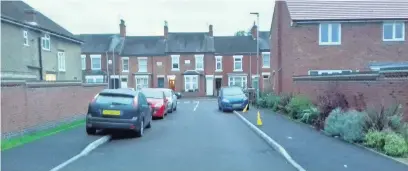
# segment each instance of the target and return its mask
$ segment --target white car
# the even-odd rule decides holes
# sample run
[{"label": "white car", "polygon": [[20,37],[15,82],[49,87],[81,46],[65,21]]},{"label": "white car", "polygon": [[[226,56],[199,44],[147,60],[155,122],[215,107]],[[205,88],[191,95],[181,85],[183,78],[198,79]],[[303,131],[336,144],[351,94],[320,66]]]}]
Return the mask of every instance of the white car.
[{"label": "white car", "polygon": [[161,88],[165,94],[166,97],[168,101],[168,105],[167,108],[168,113],[172,113],[172,112],[177,110],[177,97],[172,89],[165,88]]}]

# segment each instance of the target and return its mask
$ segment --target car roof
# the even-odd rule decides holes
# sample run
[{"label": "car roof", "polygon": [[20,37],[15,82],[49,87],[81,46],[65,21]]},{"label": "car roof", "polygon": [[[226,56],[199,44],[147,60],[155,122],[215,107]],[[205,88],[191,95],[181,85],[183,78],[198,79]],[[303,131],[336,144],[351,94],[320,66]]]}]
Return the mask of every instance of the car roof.
[{"label": "car roof", "polygon": [[241,89],[242,91],[242,88],[237,86],[225,86],[220,89]]},{"label": "car roof", "polygon": [[137,96],[139,92],[140,91],[134,91],[130,89],[105,89],[101,91],[100,94],[113,94],[124,95]]}]

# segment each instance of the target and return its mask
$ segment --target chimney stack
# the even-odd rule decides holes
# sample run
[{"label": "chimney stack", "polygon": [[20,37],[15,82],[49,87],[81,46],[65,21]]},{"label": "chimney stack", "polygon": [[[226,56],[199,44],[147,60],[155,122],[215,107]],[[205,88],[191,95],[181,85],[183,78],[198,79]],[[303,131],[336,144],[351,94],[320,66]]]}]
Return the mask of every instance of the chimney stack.
[{"label": "chimney stack", "polygon": [[164,21],[164,36],[166,40],[168,37],[168,22],[166,21]]},{"label": "chimney stack", "polygon": [[120,26],[120,35],[121,37],[125,37],[126,35],[126,27],[125,22],[122,18],[120,21],[119,28]]},{"label": "chimney stack", "polygon": [[255,25],[255,21],[251,29],[252,38],[255,39],[257,38],[257,28],[258,30],[256,23]]},{"label": "chimney stack", "polygon": [[212,38],[213,34],[213,25],[209,25],[209,36],[211,36]]},{"label": "chimney stack", "polygon": [[27,9],[24,11],[25,15],[25,21],[30,24],[35,25],[37,25],[36,17],[36,13],[35,9]]}]

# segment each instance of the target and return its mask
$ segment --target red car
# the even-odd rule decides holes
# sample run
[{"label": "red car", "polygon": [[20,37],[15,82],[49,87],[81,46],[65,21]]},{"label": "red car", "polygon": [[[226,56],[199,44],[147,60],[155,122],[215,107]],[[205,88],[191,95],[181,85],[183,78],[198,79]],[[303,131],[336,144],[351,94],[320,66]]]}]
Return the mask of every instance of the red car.
[{"label": "red car", "polygon": [[158,89],[149,88],[145,88],[140,91],[145,95],[145,96],[148,102],[151,103],[152,111],[152,116],[156,118],[160,118],[162,119],[167,115],[167,111],[168,101],[163,91],[162,91]]}]

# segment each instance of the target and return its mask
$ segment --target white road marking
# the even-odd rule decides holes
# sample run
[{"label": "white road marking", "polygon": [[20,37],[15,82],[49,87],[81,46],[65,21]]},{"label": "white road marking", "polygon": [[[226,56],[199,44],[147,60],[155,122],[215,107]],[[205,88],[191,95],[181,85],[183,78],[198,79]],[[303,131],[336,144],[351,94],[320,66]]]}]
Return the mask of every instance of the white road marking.
[{"label": "white road marking", "polygon": [[307,171],[295,161],[292,158],[284,148],[274,140],[265,133],[258,128],[236,111],[233,112],[257,134],[263,139],[273,148],[277,151],[293,166],[299,171]]},{"label": "white road marking", "polygon": [[349,166],[345,165],[343,166],[346,168]]},{"label": "white road marking", "polygon": [[111,137],[110,135],[106,135],[91,143],[83,150],[80,153],[66,161],[55,167],[50,170],[51,171],[56,171],[60,170],[69,164],[84,156],[88,155],[90,152],[99,146],[107,142],[111,139]]},{"label": "white road marking", "polygon": [[199,101],[197,101],[196,106],[195,106],[193,111],[196,111],[197,107],[198,109]]},{"label": "white road marking", "polygon": [[289,136],[286,138],[290,139],[294,139],[292,137]]},{"label": "white road marking", "polygon": [[184,101],[184,103],[190,103],[190,101]]}]

